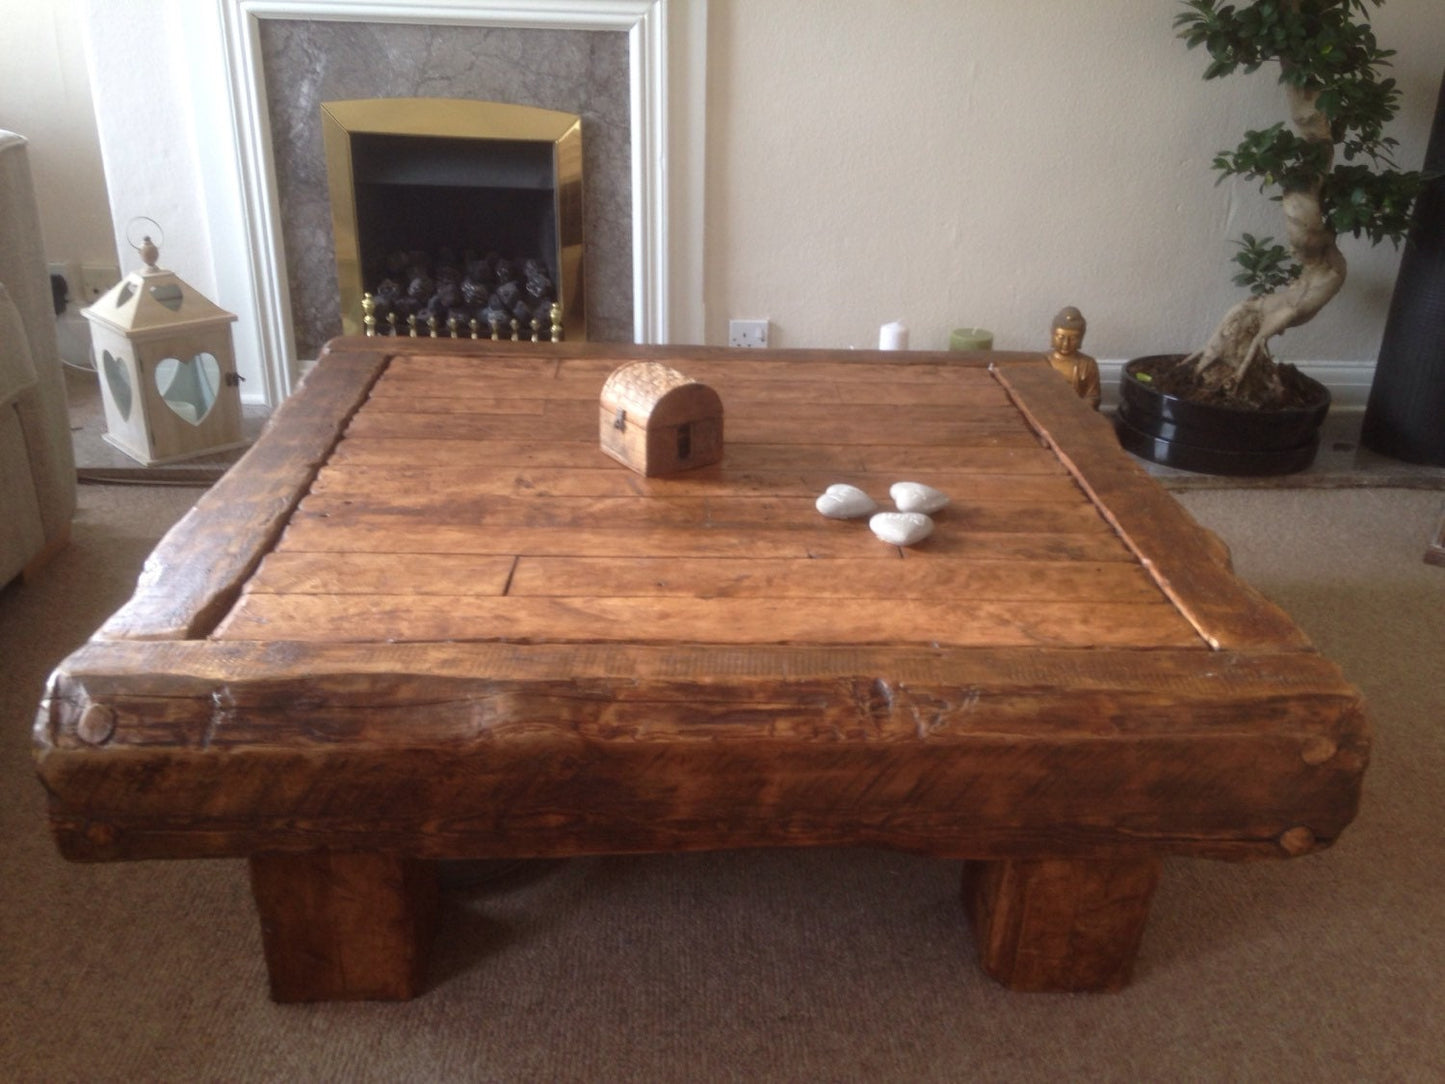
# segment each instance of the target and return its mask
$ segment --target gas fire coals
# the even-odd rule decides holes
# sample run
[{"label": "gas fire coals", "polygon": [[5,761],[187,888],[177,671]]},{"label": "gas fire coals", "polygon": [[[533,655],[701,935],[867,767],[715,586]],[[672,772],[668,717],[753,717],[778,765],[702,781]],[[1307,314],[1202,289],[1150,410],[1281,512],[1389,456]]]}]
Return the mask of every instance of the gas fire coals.
[{"label": "gas fire coals", "polygon": [[382,276],[371,289],[378,332],[406,334],[410,328],[439,329],[442,333],[471,335],[476,330],[489,337],[512,338],[514,330],[529,339],[535,327],[544,331],[551,326],[550,310],[557,299],[555,286],[544,261],[534,258],[508,258],[492,252],[480,257],[469,251],[460,259],[446,249],[434,256],[418,251],[390,253],[386,258]]}]

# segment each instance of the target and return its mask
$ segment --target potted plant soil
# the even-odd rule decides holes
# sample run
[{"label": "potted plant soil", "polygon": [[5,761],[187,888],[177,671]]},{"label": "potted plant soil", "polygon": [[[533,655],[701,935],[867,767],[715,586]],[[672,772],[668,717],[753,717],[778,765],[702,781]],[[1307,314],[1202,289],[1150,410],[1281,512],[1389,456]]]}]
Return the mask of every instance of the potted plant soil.
[{"label": "potted plant soil", "polygon": [[1384,0],[1261,0],[1243,5],[1218,0],[1187,0],[1174,25],[1189,48],[1203,46],[1210,56],[1205,80],[1277,64],[1287,119],[1261,131],[1248,131],[1236,149],[1220,152],[1212,164],[1221,177],[1252,179],[1282,207],[1285,241],[1244,235],[1238,243],[1236,282],[1251,294],[1227,311],[1205,344],[1193,353],[1134,359],[1123,368],[1116,428],[1125,449],[1162,464],[1211,473],[1249,475],[1289,473],[1312,463],[1330,395],[1323,385],[1269,354],[1273,338],[1314,318],[1345,284],[1346,262],[1336,242],[1342,234],[1399,244],[1409,228],[1411,210],[1422,185],[1420,174],[1396,169],[1389,155],[1396,142],[1383,131],[1399,109],[1395,80],[1382,76],[1392,52],[1379,47],[1368,22],[1369,9]]}]

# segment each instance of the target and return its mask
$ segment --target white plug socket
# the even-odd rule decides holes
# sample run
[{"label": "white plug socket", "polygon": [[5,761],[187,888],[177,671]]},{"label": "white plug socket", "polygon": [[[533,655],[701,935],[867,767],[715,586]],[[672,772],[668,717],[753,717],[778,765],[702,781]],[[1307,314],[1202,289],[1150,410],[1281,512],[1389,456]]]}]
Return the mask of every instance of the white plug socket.
[{"label": "white plug socket", "polygon": [[768,346],[769,319],[734,319],[729,321],[729,346],[737,348],[764,348]]}]

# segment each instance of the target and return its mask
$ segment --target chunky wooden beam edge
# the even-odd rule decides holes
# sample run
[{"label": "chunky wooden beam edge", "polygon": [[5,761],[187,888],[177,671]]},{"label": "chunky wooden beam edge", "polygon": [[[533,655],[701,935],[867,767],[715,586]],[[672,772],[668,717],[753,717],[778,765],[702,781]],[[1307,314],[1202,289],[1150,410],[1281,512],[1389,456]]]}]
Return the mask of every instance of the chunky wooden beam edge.
[{"label": "chunky wooden beam edge", "polygon": [[1048,434],[1057,456],[1176,606],[1211,646],[1220,649],[1313,650],[1309,641],[1282,610],[1232,574],[1226,552],[1180,505],[1121,450],[1114,454],[1112,444],[1083,436],[1085,427],[1108,426],[1107,418],[1081,409],[1071,387],[1046,365],[1007,360],[994,363],[994,372],[1036,431]]},{"label": "chunky wooden beam edge", "polygon": [[[624,644],[521,643],[492,641],[420,642],[280,642],[191,640],[183,641],[93,641],[81,646],[59,666],[46,702],[51,712],[64,712],[68,695],[80,690],[108,694],[118,689],[195,690],[215,686],[240,689],[315,677],[358,678],[394,675],[500,682],[560,677],[629,683],[684,682],[702,686],[748,680],[777,683],[846,677],[914,684],[945,684],[1032,688],[1056,685],[1069,691],[1144,690],[1207,703],[1256,694],[1289,697],[1298,691],[1359,701],[1361,696],[1335,663],[1316,653],[1212,652],[1205,649],[1149,649],[1036,648],[1024,654],[1012,648],[956,648],[790,645]],[[64,716],[41,713],[36,740],[57,738]]]},{"label": "chunky wooden beam edge", "polygon": [[385,366],[387,357],[373,353],[324,355],[295,392],[271,415],[262,438],[247,451],[235,468],[224,475],[164,537],[146,562],[133,596],[95,634],[102,639],[189,640],[207,635],[233,603],[243,583],[278,537],[346,425]]},{"label": "chunky wooden beam edge", "polygon": [[[1288,856],[1327,846],[1355,815],[1370,740],[1359,697],[1328,662],[1314,655],[1244,656],[1196,651],[1150,651],[1150,676],[1135,676],[1136,651],[1052,651],[1021,663],[1002,652],[840,652],[797,650],[736,653],[710,677],[700,649],[628,648],[580,654],[573,674],[548,682],[535,675],[557,672],[555,649],[517,645],[363,645],[349,653],[338,646],[110,643],[87,646],[59,670],[37,728],[37,755],[62,851],[81,859],[241,855],[261,850],[390,848],[428,858],[870,843],[950,857],[1129,856],[1144,851],[1217,857]],[[220,778],[242,758],[257,784],[231,801]],[[589,789],[601,787],[619,814],[598,820]]]}]

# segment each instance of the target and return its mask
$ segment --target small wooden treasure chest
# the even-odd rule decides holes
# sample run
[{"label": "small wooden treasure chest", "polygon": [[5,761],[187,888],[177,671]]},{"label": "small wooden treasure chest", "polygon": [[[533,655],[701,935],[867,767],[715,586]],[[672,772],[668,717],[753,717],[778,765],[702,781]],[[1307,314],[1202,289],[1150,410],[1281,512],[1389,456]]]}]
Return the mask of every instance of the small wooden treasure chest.
[{"label": "small wooden treasure chest", "polygon": [[611,373],[604,385],[600,400],[600,443],[603,451],[644,476],[654,476],[703,466],[720,461],[723,451],[723,409],[721,399],[712,388],[658,362],[642,361],[623,365]]}]

